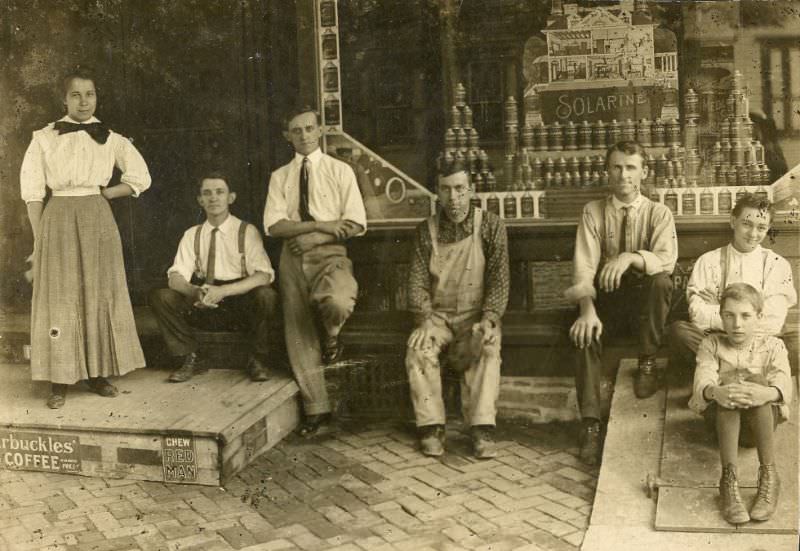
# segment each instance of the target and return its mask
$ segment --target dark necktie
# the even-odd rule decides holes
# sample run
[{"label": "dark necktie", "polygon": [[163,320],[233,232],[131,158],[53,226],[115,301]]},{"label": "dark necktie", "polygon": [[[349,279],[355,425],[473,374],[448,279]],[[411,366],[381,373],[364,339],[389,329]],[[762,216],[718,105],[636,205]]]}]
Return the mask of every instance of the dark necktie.
[{"label": "dark necktie", "polygon": [[64,134],[81,131],[85,131],[95,141],[100,144],[105,144],[110,133],[109,129],[99,122],[87,124],[78,124],[65,121],[59,121],[55,123],[54,129],[58,131],[59,135]]},{"label": "dark necktie", "polygon": [[216,243],[216,236],[219,230],[218,228],[213,228],[211,235],[207,263],[205,283],[211,286],[214,282],[215,274],[215,265]]},{"label": "dark necktie", "polygon": [[623,214],[620,231],[620,236],[619,253],[627,252],[627,235],[629,218],[630,206],[622,207]]},{"label": "dark necktie", "polygon": [[304,157],[300,173],[299,196],[299,213],[302,221],[312,221],[315,219],[310,215],[309,204],[309,175],[308,171],[309,161],[308,157]]}]

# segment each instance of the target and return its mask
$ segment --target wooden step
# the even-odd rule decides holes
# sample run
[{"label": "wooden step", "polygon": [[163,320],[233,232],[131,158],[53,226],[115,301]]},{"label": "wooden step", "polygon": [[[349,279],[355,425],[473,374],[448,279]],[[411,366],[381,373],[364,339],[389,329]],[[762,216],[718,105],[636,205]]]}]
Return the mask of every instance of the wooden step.
[{"label": "wooden step", "polygon": [[274,374],[269,381],[254,384],[241,370],[213,369],[185,383],[173,384],[166,382],[169,371],[141,369],[113,381],[121,392],[115,399],[104,398],[90,392],[80,384],[69,387],[65,407],[57,410],[48,409],[45,404],[49,391],[49,383],[31,381],[30,368],[24,365],[0,364],[0,404],[0,465],[8,469],[69,473],[79,475],[209,485],[222,485],[254,459],[275,445],[299,424],[298,387],[286,374]]}]

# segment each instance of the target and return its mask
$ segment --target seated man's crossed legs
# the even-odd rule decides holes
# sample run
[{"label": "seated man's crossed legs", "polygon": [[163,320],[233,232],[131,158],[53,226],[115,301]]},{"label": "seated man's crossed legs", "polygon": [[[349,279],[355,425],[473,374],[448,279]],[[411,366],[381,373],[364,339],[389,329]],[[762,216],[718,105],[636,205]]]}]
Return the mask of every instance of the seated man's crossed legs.
[{"label": "seated man's crossed legs", "polygon": [[246,331],[253,350],[246,367],[252,381],[266,381],[268,377],[267,362],[272,351],[270,345],[279,322],[278,299],[277,292],[270,286],[259,286],[244,294],[225,298],[215,309],[199,309],[192,304],[192,299],[168,288],[155,289],[150,292],[148,302],[155,315],[170,354],[182,357],[182,365],[169,378],[169,382],[183,382],[207,370],[197,352],[199,347],[196,336],[197,329],[212,331],[226,331],[239,330]]},{"label": "seated man's crossed legs", "polygon": [[500,354],[501,330],[496,324],[488,335],[476,330],[474,325],[480,321],[480,315],[452,316],[436,314],[430,320],[425,340],[418,346],[408,346],[406,354],[406,365],[417,426],[420,433],[421,450],[425,455],[440,456],[444,451],[446,413],[443,396],[440,355],[444,355],[446,367],[461,373],[460,387],[463,421],[469,425],[475,456],[480,459],[494,457],[496,453],[492,438],[496,415],[496,403],[499,394],[501,358]]}]

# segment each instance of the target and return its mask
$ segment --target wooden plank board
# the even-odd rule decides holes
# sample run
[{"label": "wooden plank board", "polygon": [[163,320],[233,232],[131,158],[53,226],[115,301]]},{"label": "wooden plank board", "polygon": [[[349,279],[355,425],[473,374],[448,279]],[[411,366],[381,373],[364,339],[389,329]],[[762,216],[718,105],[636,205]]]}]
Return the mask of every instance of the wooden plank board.
[{"label": "wooden plank board", "polygon": [[[676,531],[775,533],[796,534],[798,527],[798,404],[797,399],[790,404],[790,420],[778,426],[775,438],[778,471],[782,482],[781,498],[775,516],[767,522],[757,523],[753,522],[737,527],[729,524],[721,517],[718,486],[721,469],[716,438],[709,433],[702,418],[686,407],[691,390],[688,386],[668,389],[660,476],[662,484],[659,488],[655,526],[657,530]],[[757,450],[740,447],[738,463],[740,488],[745,503],[749,507],[755,495],[758,463]]]},{"label": "wooden plank board", "polygon": [[[782,492],[778,508],[773,518],[764,522],[751,522],[737,527],[725,521],[720,512],[718,489],[712,488],[663,487],[659,489],[655,526],[657,530],[687,532],[705,532],[726,533],[730,532],[753,533],[797,534],[798,511],[796,493],[791,493],[788,488]],[[756,491],[753,487],[740,491],[746,507],[750,506],[755,498]]]},{"label": "wooden plank board", "polygon": [[0,363],[0,431],[1,467],[82,475],[212,485],[221,484],[262,453],[276,444],[297,426],[300,417],[296,383],[287,376],[275,376],[268,382],[252,383],[242,371],[222,369],[211,371],[183,384],[170,384],[165,381],[165,372],[149,369],[139,370],[116,381],[122,393],[115,399],[102,398],[81,388],[71,388],[64,409],[50,411],[44,403],[49,390],[49,384],[31,382],[29,367]]},{"label": "wooden plank board", "polygon": [[[672,485],[690,487],[702,486],[717,488],[721,470],[718,447],[715,436],[706,430],[704,419],[688,409],[687,404],[692,390],[687,386],[668,389],[660,478]],[[790,420],[779,425],[775,434],[775,445],[778,470],[786,481],[785,486],[787,492],[797,493],[798,436],[798,403],[796,399],[790,406]],[[756,487],[758,460],[756,448],[740,448],[738,466],[740,487]]]},{"label": "wooden plank board", "polygon": [[49,410],[45,404],[49,391],[49,383],[30,381],[30,366],[0,364],[0,380],[4,381],[0,388],[0,426],[11,426],[19,428],[43,426],[79,430],[91,427],[93,431],[129,432],[161,434],[165,429],[189,431],[195,435],[215,437],[224,429],[245,413],[285,387],[296,388],[295,382],[285,375],[276,376],[269,381],[258,383],[251,382],[243,371],[222,369],[211,370],[185,383],[175,384],[166,382],[169,372],[143,368],[113,380],[120,391],[120,395],[113,399],[103,398],[91,393],[82,385],[72,385],[69,390],[65,407],[59,410]]}]

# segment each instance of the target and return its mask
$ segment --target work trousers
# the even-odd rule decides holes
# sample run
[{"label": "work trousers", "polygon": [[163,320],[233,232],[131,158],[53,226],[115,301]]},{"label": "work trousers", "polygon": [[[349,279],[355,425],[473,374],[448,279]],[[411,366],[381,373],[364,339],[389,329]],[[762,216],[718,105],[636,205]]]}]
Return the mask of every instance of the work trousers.
[{"label": "work trousers", "polygon": [[442,393],[442,381],[439,356],[444,351],[448,367],[461,372],[460,388],[463,420],[470,425],[495,425],[496,404],[499,394],[501,358],[500,353],[501,331],[499,326],[494,327],[495,344],[482,345],[473,340],[472,325],[480,321],[481,314],[458,315],[437,314],[432,318],[435,324],[433,332],[437,345],[428,347],[422,350],[407,348],[405,362],[410,385],[412,402],[418,427],[445,423],[445,408]]},{"label": "work trousers", "polygon": [[673,286],[669,273],[661,273],[650,276],[638,276],[634,274],[626,274],[617,290],[608,294],[598,288],[595,308],[603,326],[602,338],[581,349],[576,349],[577,357],[576,386],[581,418],[606,419],[610,409],[610,392],[603,392],[603,388],[611,389],[610,375],[614,369],[604,370],[602,359],[603,353],[603,340],[609,337],[634,334],[638,336],[639,356],[655,356],[661,343],[671,303]]},{"label": "work trousers", "polygon": [[306,259],[304,268],[304,255],[293,255],[284,244],[279,265],[280,286],[284,317],[286,345],[291,367],[301,395],[305,415],[317,415],[331,412],[331,407],[325,382],[324,366],[321,359],[320,330],[335,337],[354,310],[358,287],[352,273],[352,263],[346,256],[340,255],[326,258],[312,264]]},{"label": "work trousers", "polygon": [[[703,338],[712,332],[705,331],[688,321],[675,321],[669,327],[670,359],[670,365],[681,366],[694,371],[696,353]],[[779,337],[783,340],[788,352],[790,368],[793,375],[798,375],[798,357],[800,349],[800,334],[797,329],[788,329],[785,325]]]},{"label": "work trousers", "polygon": [[197,351],[198,343],[194,333],[196,329],[216,331],[247,330],[255,354],[266,356],[270,353],[269,340],[270,332],[278,323],[277,292],[270,286],[259,286],[244,294],[224,298],[216,309],[200,309],[193,306],[193,299],[168,288],[153,289],[149,295],[149,304],[155,315],[163,337],[169,350],[172,355],[185,355]]}]

